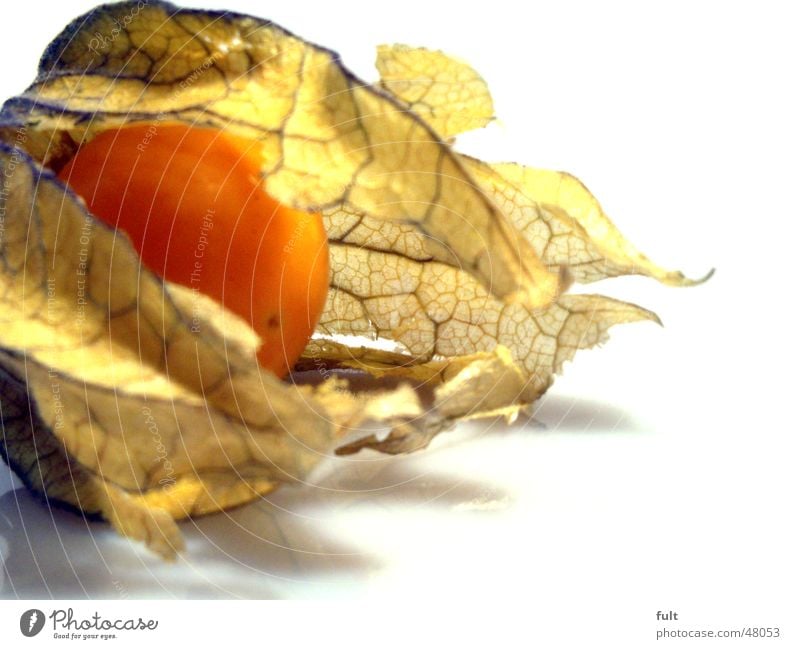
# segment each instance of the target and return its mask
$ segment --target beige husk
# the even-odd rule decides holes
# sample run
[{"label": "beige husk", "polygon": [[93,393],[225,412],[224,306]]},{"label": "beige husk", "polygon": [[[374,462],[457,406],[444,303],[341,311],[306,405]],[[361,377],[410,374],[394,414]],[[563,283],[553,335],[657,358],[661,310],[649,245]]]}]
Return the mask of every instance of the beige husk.
[{"label": "beige husk", "polygon": [[[564,294],[567,285],[635,272],[675,286],[693,283],[652,263],[621,236],[583,185],[568,174],[505,164],[487,164],[454,152],[450,140],[464,130],[485,125],[494,115],[486,83],[468,66],[437,51],[388,45],[378,48],[379,87],[359,82],[330,53],[259,19],[208,12],[188,12],[160,3],[124,3],[100,8],[69,26],[48,49],[35,84],[5,105],[0,120],[2,178],[0,250],[0,373],[4,456],[35,492],[108,520],[121,533],[140,540],[168,559],[183,547],[176,519],[216,511],[254,500],[282,483],[301,482],[322,458],[366,448],[392,453],[416,451],[459,419],[501,415],[511,419],[543,393],[566,360],[605,339],[611,325],[658,318],[648,310],[601,296]],[[317,333],[298,366],[321,378],[308,385],[290,384],[260,370],[253,355],[259,342],[248,326],[215,302],[166,283],[143,268],[127,237],[97,222],[51,172],[99,132],[134,122],[178,122],[226,129],[260,142],[265,189],[285,204],[323,210],[331,248],[331,290]],[[354,368],[394,387],[355,392],[334,368]],[[391,353],[371,344],[381,338],[395,342]],[[370,433],[364,425],[384,425],[385,435]]]}]

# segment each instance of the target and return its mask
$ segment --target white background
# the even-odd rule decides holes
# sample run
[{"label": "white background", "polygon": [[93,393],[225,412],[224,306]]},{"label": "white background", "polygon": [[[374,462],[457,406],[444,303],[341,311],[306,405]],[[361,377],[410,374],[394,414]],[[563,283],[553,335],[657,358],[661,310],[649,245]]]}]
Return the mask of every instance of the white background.
[{"label": "white background", "polygon": [[[540,404],[534,421],[513,425],[463,427],[417,456],[390,458],[364,454],[325,465],[316,480],[323,488],[286,489],[251,507],[183,524],[189,550],[176,565],[167,565],[105,528],[38,504],[0,470],[0,538],[0,592],[7,598],[360,598],[368,601],[321,610],[324,621],[305,630],[344,637],[373,629],[375,645],[407,638],[425,647],[427,636],[415,630],[419,614],[462,641],[503,637],[498,646],[644,647],[655,643],[656,628],[781,627],[782,640],[670,640],[716,646],[799,646],[798,483],[796,250],[798,229],[798,23],[788,4],[668,3],[481,2],[461,3],[248,2],[232,0],[224,7],[258,14],[341,53],[346,64],[370,81],[375,44],[394,41],[439,48],[470,61],[491,84],[500,122],[460,140],[459,149],[491,159],[573,171],[593,190],[622,231],[657,261],[697,277],[716,266],[715,278],[697,289],[670,289],[640,278],[617,280],[591,288],[645,305],[662,315],[666,328],[645,324],[617,328],[605,348],[580,353]],[[6,4],[0,50],[2,95],[11,96],[31,82],[40,52],[63,25],[92,2]],[[269,607],[259,615],[277,640],[293,615],[271,615]],[[657,610],[677,610],[680,623],[656,623]],[[232,619],[237,609],[224,606],[219,614]],[[3,608],[18,620],[16,605]]]}]

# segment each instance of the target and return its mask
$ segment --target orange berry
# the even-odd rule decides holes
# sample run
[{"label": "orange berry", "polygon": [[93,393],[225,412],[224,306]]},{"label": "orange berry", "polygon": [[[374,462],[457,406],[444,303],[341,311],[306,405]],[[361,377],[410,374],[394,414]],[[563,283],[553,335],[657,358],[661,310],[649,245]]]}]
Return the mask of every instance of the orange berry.
[{"label": "orange berry", "polygon": [[143,124],[105,131],[83,146],[61,171],[58,176],[85,200],[92,214],[129,235],[144,264],[166,280],[197,290],[213,298],[249,322],[263,340],[258,355],[261,366],[283,377],[299,358],[317,324],[327,295],[329,266],[327,238],[320,214],[297,211],[276,201],[262,189],[260,155],[256,143],[218,130],[174,124]]}]

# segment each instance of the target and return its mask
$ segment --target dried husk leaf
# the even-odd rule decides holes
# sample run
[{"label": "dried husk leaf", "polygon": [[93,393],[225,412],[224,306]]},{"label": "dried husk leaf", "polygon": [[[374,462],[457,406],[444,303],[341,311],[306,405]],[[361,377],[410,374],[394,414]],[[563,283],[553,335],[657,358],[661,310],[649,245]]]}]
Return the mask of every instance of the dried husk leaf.
[{"label": "dried husk leaf", "polygon": [[[385,375],[390,366],[394,375],[415,379],[453,365],[458,368],[487,352],[498,354],[494,363],[481,369],[488,375],[508,375],[511,366],[522,376],[520,383],[499,381],[494,391],[500,407],[513,413],[539,398],[574,352],[603,343],[612,325],[638,321],[661,321],[647,309],[599,295],[563,295],[550,307],[533,309],[520,305],[506,305],[493,298],[467,273],[438,263],[428,255],[421,237],[406,225],[381,222],[342,206],[325,214],[331,244],[332,286],[319,329],[323,337],[308,347],[306,356],[359,368],[377,375]],[[689,286],[700,282],[657,266],[622,236],[584,185],[568,173],[522,167],[512,163],[488,164],[466,156],[460,158],[479,186],[524,234],[547,267],[582,283],[628,274],[646,275],[669,285]],[[409,103],[432,83],[436,69],[448,69],[442,54],[433,52],[426,77],[423,51],[399,47],[379,49],[378,70],[390,77],[381,83],[398,90]],[[484,403],[484,384],[462,385],[453,380],[453,389],[443,381],[434,403],[438,413],[446,412],[445,395],[456,394],[459,402],[468,404],[435,422],[427,421],[428,431],[444,430],[449,422],[468,416],[497,414]],[[347,453],[367,446],[385,451],[409,450],[422,442],[404,426],[385,442],[371,438],[347,445]],[[331,336],[342,333],[372,340],[389,339],[401,344],[401,353],[331,344]],[[447,115],[462,114],[467,125],[473,109],[476,122],[481,120],[482,104],[448,103],[440,92],[436,104],[437,116],[446,122]],[[401,57],[413,50],[413,64],[401,65],[392,57]],[[433,435],[422,434],[426,444]],[[406,438],[408,447],[398,440]]]},{"label": "dried husk leaf", "polygon": [[[358,226],[347,229],[346,243],[331,239],[332,284],[319,327],[323,337],[311,343],[304,354],[318,365],[327,362],[355,367],[381,377],[392,367],[391,374],[421,381],[433,375],[440,377],[443,387],[437,391],[433,409],[441,419],[423,422],[439,431],[464,416],[491,415],[503,407],[513,411],[530,404],[550,386],[554,377],[577,350],[590,348],[606,340],[608,329],[616,324],[648,320],[658,322],[657,315],[640,307],[599,295],[563,294],[553,306],[539,310],[501,303],[486,292],[469,274],[431,260],[413,257],[420,249],[412,231],[361,217]],[[401,344],[400,353],[331,343],[337,333],[369,340],[388,339]],[[497,361],[479,366],[471,382],[448,384],[448,378],[487,353],[495,353]],[[487,385],[492,385],[492,406],[486,404]],[[453,394],[461,406],[452,409],[447,403]],[[342,220],[338,214],[328,214],[328,224]],[[505,379],[509,375],[520,377],[515,382]],[[369,447],[388,450],[375,442]],[[403,252],[389,252],[393,246]]]},{"label": "dried husk leaf", "polygon": [[494,118],[494,106],[487,85],[477,72],[467,64],[438,51],[397,44],[379,46],[377,51],[376,66],[379,72],[381,86],[407,104],[409,109],[421,117],[444,138],[450,138],[461,133],[484,126]]},{"label": "dried husk leaf", "polygon": [[462,155],[461,160],[483,190],[523,233],[547,267],[554,271],[567,266],[574,281],[585,283],[622,275],[644,275],[671,286],[693,286],[709,278],[691,279],[679,271],[665,269],[654,263],[627,240],[606,215],[599,203],[581,181],[568,173],[527,167],[513,163],[488,164]]}]

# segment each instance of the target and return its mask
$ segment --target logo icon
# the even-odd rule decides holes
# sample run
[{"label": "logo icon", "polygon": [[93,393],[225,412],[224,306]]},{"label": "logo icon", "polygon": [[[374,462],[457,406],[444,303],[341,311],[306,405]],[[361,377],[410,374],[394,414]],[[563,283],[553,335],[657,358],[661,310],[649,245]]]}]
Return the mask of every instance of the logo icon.
[{"label": "logo icon", "polygon": [[37,635],[43,628],[45,621],[44,613],[38,609],[31,609],[24,612],[20,618],[20,629],[23,635],[27,637],[32,637]]}]

